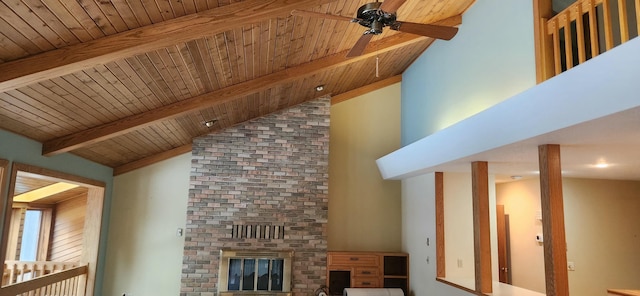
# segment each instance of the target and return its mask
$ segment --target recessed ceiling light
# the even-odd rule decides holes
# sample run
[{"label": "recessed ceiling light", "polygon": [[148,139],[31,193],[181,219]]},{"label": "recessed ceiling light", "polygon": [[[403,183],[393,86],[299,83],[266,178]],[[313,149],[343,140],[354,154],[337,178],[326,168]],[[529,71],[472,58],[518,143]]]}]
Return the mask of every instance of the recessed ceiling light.
[{"label": "recessed ceiling light", "polygon": [[319,85],[315,87],[315,90],[318,92],[323,91],[325,87],[324,85]]},{"label": "recessed ceiling light", "polygon": [[606,168],[610,166],[611,164],[606,161],[605,159],[601,158],[596,162],[598,163],[591,165],[591,167],[598,168]]},{"label": "recessed ceiling light", "polygon": [[522,176],[518,175],[512,175],[510,178],[514,180],[518,180],[522,179]]},{"label": "recessed ceiling light", "polygon": [[209,128],[213,126],[218,121],[215,119],[213,120],[211,120],[203,122],[204,125]]},{"label": "recessed ceiling light", "polygon": [[594,167],[599,168],[605,168],[609,167],[609,164],[607,163],[600,163],[593,165]]}]

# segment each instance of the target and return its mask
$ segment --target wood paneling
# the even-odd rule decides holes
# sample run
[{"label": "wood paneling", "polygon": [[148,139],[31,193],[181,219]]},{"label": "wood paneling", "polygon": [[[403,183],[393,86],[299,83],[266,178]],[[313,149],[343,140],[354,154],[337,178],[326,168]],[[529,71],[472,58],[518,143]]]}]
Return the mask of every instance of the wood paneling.
[{"label": "wood paneling", "polygon": [[[0,127],[43,143],[45,155],[70,152],[105,165],[116,168],[133,163],[146,163],[180,147],[190,146],[192,138],[328,94],[345,97],[358,93],[350,91],[400,75],[434,40],[387,30],[382,35],[374,36],[361,57],[346,59],[345,55],[364,31],[363,27],[345,21],[290,15],[291,9],[297,9],[353,17],[358,7],[369,1],[323,0],[288,1],[284,0],[206,1],[99,1],[25,0],[0,3]],[[412,22],[441,22],[437,24],[454,26],[460,24],[462,14],[474,1],[433,0],[421,1],[408,0],[398,10],[399,19]],[[202,121],[217,119],[217,125],[212,129],[203,128]],[[312,89],[321,83],[327,87],[324,93],[316,93]],[[379,78],[375,75],[376,58],[379,62]]]},{"label": "wood paneling", "polygon": [[[404,45],[405,49],[411,44],[420,43],[425,41],[414,36],[397,34],[396,37],[386,39],[375,44],[378,52],[369,52],[359,57],[348,60],[345,57],[346,52],[331,55],[315,61],[260,77],[252,80],[240,83],[198,96],[183,100],[112,122],[45,142],[42,154],[49,155],[70,151],[91,144],[103,141],[144,127],[159,121],[164,121],[172,119],[178,116],[197,111],[217,105],[231,102],[284,83],[290,83],[304,77],[323,72],[329,76],[340,76],[337,72],[347,70],[350,77],[359,77],[351,72],[360,70],[352,64],[361,64],[364,67],[370,68],[376,64],[370,64],[370,58],[376,55],[383,58],[381,63],[386,75],[389,68],[384,58],[390,55]],[[315,83],[310,85],[307,81],[317,81],[316,83],[322,84],[322,80],[308,80],[303,82],[308,95],[303,97],[300,92],[296,93],[299,97],[310,99],[314,97],[314,93],[308,93],[315,87]],[[281,95],[282,99],[297,95],[294,93],[288,93]],[[340,68],[351,63],[351,68]],[[235,120],[233,124],[244,121]],[[376,73],[370,70],[364,73]],[[367,61],[367,64],[362,63],[363,59]],[[340,84],[336,87],[332,87],[340,89]],[[285,107],[292,106],[288,103]],[[196,134],[189,137],[198,136]]]},{"label": "wood paneling", "polygon": [[49,261],[75,262],[80,260],[82,252],[82,241],[87,199],[86,190],[84,194],[69,200],[57,204],[55,208],[54,217],[55,217],[49,251]]}]

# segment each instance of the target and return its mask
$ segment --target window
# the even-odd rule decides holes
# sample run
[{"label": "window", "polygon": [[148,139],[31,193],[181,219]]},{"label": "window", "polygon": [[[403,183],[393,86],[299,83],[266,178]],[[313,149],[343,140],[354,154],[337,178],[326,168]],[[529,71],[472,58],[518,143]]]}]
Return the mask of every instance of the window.
[{"label": "window", "polygon": [[30,207],[25,204],[14,204],[10,219],[6,259],[12,261],[12,260],[25,261],[43,261],[47,260],[48,245],[49,237],[52,225],[52,208],[47,208],[43,207],[39,208]]},{"label": "window", "polygon": [[39,239],[41,231],[41,225],[42,211],[38,210],[26,210],[24,218],[23,227],[20,245],[19,261],[34,261],[38,260],[38,251]]}]

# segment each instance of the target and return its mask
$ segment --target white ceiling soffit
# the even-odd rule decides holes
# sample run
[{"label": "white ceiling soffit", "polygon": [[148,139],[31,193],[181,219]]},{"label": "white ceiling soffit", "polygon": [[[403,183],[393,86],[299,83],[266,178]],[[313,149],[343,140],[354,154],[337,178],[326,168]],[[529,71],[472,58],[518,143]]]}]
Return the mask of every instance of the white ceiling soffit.
[{"label": "white ceiling soffit", "polygon": [[[529,168],[532,163],[537,171],[537,146],[543,144],[562,144],[563,168],[585,162],[585,158],[574,159],[565,157],[567,149],[578,147],[582,154],[592,157],[594,152],[605,154],[607,148],[613,153],[635,144],[635,157],[638,161],[636,168],[640,167],[640,139],[640,110],[640,92],[640,38],[635,38],[585,63],[529,89],[488,109],[393,152],[377,160],[378,167],[384,179],[402,179],[436,171],[459,170],[460,164],[470,171],[469,161],[490,161],[489,165],[495,174],[509,174],[513,171]],[[628,176],[619,179],[640,179],[640,174],[636,177]],[[576,171],[574,176],[581,177],[580,172]],[[518,165],[518,160],[524,164]]]}]

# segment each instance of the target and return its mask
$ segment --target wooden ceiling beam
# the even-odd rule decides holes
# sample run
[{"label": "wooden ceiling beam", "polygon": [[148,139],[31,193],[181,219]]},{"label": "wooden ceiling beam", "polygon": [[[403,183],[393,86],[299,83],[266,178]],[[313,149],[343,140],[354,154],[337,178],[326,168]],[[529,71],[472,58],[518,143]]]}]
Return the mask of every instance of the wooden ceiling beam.
[{"label": "wooden ceiling beam", "polygon": [[117,60],[170,46],[175,44],[221,33],[244,25],[256,23],[280,16],[285,16],[295,9],[303,9],[329,3],[336,0],[246,0],[217,8],[134,29],[94,40],[46,52],[6,63],[0,64],[0,92],[4,92],[42,81],[62,76]]},{"label": "wooden ceiling beam", "polygon": [[[221,89],[135,115],[72,134],[50,140],[43,143],[43,155],[50,156],[70,151],[118,136],[134,130],[148,126],[159,121],[174,118],[181,115],[229,102],[238,98],[267,89],[279,84],[290,82],[300,77],[311,75],[318,72],[338,67],[374,56],[379,53],[389,51],[424,40],[424,37],[409,34],[399,33],[372,43],[362,56],[346,59],[346,51],[329,56],[294,67]],[[461,24],[461,16],[459,15],[439,21],[434,24],[448,25],[452,26]]]},{"label": "wooden ceiling beam", "polygon": [[373,43],[363,55],[353,58],[346,59],[346,51],[335,54],[294,67],[230,86],[201,95],[160,107],[146,112],[134,115],[115,121],[72,134],[47,141],[43,144],[43,155],[50,156],[70,151],[118,136],[163,120],[174,118],[192,112],[233,101],[244,96],[268,89],[277,85],[290,82],[300,78],[372,57],[379,53],[393,50],[416,42],[425,41],[424,37],[408,34],[396,34]]},{"label": "wooden ceiling beam", "polygon": [[[347,60],[339,57],[346,56],[347,51],[296,67],[298,69],[289,69],[282,72],[288,71],[298,73],[304,73],[310,69],[317,69],[310,73],[305,73],[309,75],[322,70],[340,66],[345,62],[352,63],[373,56],[376,54],[414,43],[422,39],[417,36],[413,36],[409,34],[398,34],[393,37],[389,37],[373,43],[369,48],[376,48],[378,51],[367,51],[360,57],[354,58]],[[114,168],[113,175],[115,176],[129,172],[188,152],[192,150],[192,144],[188,144],[173,149],[124,164]],[[332,105],[396,83],[401,81],[402,77],[400,74],[386,79],[378,81],[366,86],[334,96],[331,101]],[[438,25],[455,26],[460,25],[462,21],[462,15],[458,15],[433,23]],[[260,85],[260,78],[240,84],[249,87],[253,84]],[[264,80],[269,81],[274,81],[273,77],[270,78],[266,76],[277,76],[282,74],[280,72],[265,76]],[[214,97],[216,94],[211,93],[203,95],[209,97]],[[326,64],[326,66],[318,69],[316,66]],[[253,88],[247,91],[259,91],[259,89]],[[206,108],[210,106],[199,106],[198,109]],[[149,124],[159,120],[167,119],[167,117],[150,122]],[[436,39],[429,39],[430,45]],[[213,105],[223,103],[221,102],[212,102]],[[143,126],[135,126],[131,128],[140,128]],[[57,150],[50,153],[60,153]],[[87,135],[93,132],[86,132]],[[281,81],[274,84],[287,81]]]},{"label": "wooden ceiling beam", "polygon": [[[113,169],[113,175],[115,176],[123,174],[146,166],[184,154],[192,151],[192,144],[188,144],[173,149],[156,154],[140,159],[118,166]],[[331,98],[331,105],[333,105],[350,99],[367,93],[372,91],[377,90],[402,81],[402,75],[397,75],[386,79],[378,81],[373,83],[335,96]]]}]

